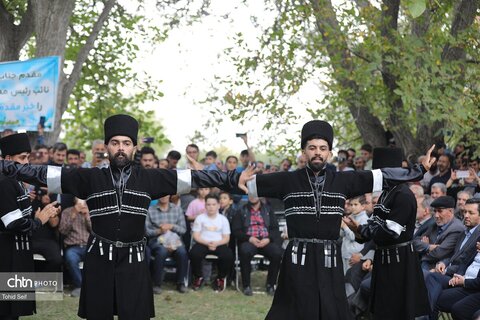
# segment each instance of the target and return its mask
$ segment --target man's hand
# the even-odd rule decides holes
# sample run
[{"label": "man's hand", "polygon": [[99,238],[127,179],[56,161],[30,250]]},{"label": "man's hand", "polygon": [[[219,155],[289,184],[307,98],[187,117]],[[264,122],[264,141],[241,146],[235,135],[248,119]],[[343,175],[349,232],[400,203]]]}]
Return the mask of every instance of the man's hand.
[{"label": "man's hand", "polygon": [[423,236],[421,239],[422,242],[426,244],[429,244],[430,242],[429,238],[427,237],[429,236]]},{"label": "man's hand", "polygon": [[362,270],[364,271],[368,271],[368,272],[372,270],[373,265],[371,260],[369,259],[368,259],[364,261],[362,265]]},{"label": "man's hand", "polygon": [[430,244],[428,249],[430,252],[436,249],[439,245],[434,244]]},{"label": "man's hand", "polygon": [[58,203],[55,201],[45,206],[42,210],[38,208],[35,214],[35,218],[39,219],[42,223],[43,224],[44,224],[52,217],[56,216],[59,212],[59,210],[54,206]]},{"label": "man's hand", "polygon": [[443,262],[439,262],[437,264],[436,263],[435,272],[443,274],[445,274],[446,266]]},{"label": "man's hand", "polygon": [[186,157],[191,168],[193,168],[195,170],[203,170],[204,168],[204,166],[191,157],[187,154],[186,153]]},{"label": "man's hand", "polygon": [[258,248],[263,248],[269,244],[270,243],[270,239],[269,238],[265,238],[261,240],[260,240]]},{"label": "man's hand", "polygon": [[465,280],[464,276],[458,275],[459,274],[454,274],[451,280],[449,281],[449,285],[452,286],[463,286],[465,282]]},{"label": "man's hand", "polygon": [[173,224],[161,224],[160,227],[160,231],[161,229],[162,233],[165,233],[173,228]]},{"label": "man's hand", "polygon": [[208,245],[208,249],[211,251],[215,251],[217,247],[217,243],[215,242],[209,242]]},{"label": "man's hand", "polygon": [[358,231],[359,223],[350,217],[343,217],[342,220],[353,232],[358,233]]},{"label": "man's hand", "polygon": [[260,240],[257,238],[252,236],[249,238],[249,242],[254,245],[254,246],[258,248],[260,244]]},{"label": "man's hand", "polygon": [[435,157],[431,157],[431,154],[435,147],[435,143],[427,152],[422,162],[423,167],[428,171],[430,170],[431,166],[435,163],[436,159]]},{"label": "man's hand", "polygon": [[361,259],[363,255],[360,253],[353,253],[350,259],[349,260],[349,265],[351,266],[359,262],[360,262]]},{"label": "man's hand", "polygon": [[254,175],[256,171],[254,166],[250,165],[241,173],[238,184],[239,189],[243,190],[246,193],[244,194],[248,194],[248,189],[246,185],[247,181],[252,180]]}]

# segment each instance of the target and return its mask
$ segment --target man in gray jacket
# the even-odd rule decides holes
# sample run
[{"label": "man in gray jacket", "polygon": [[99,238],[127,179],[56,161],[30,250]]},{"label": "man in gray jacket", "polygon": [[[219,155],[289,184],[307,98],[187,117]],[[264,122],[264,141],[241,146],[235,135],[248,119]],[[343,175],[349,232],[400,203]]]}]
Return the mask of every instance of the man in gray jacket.
[{"label": "man in gray jacket", "polygon": [[434,212],[435,223],[428,229],[423,237],[415,239],[415,248],[421,255],[422,268],[427,271],[434,269],[438,262],[451,256],[459,239],[464,232],[465,228],[461,221],[455,218],[454,215],[455,202],[453,198],[449,196],[442,196],[434,200],[431,205]]}]

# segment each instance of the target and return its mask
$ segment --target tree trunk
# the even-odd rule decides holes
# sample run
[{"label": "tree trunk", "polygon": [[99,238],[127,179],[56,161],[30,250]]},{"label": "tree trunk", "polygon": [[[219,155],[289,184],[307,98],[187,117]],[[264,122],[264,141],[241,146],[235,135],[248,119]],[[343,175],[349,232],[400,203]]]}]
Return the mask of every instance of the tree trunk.
[{"label": "tree trunk", "polygon": [[[340,57],[340,65],[332,65],[333,69],[353,70],[353,66],[351,62],[351,55],[348,49],[347,43],[342,34],[332,5],[331,0],[311,0],[314,12],[317,29],[322,36],[322,42],[327,51],[328,56],[334,61]],[[333,78],[347,90],[353,92],[352,96],[346,102],[364,142],[371,144],[373,147],[384,146],[386,143],[384,127],[379,119],[370,112],[369,108],[360,104],[362,94],[359,89],[358,85],[353,81],[341,76],[342,72],[333,72]]]}]

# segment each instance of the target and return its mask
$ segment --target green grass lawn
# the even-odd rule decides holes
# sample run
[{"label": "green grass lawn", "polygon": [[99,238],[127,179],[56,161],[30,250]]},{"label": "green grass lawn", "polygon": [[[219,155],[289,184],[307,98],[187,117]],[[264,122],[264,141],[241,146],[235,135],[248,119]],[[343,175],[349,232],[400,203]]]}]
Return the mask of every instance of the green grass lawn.
[{"label": "green grass lawn", "polygon": [[[225,319],[232,320],[263,320],[270,307],[273,298],[263,293],[256,293],[251,297],[247,297],[232,288],[227,288],[223,293],[216,293],[208,286],[203,287],[200,291],[195,292],[190,290],[185,294],[181,294],[175,291],[173,284],[167,282],[161,295],[155,295],[155,309],[156,315],[155,319],[174,320],[185,320],[189,319],[206,320],[221,320]],[[25,317],[25,319],[46,320],[61,320],[80,319],[76,316],[78,305],[78,299],[65,296],[63,301],[41,301],[37,302],[37,315],[29,317]],[[266,277],[266,272],[255,272],[252,276],[252,283],[256,291],[264,290],[264,284]]]}]

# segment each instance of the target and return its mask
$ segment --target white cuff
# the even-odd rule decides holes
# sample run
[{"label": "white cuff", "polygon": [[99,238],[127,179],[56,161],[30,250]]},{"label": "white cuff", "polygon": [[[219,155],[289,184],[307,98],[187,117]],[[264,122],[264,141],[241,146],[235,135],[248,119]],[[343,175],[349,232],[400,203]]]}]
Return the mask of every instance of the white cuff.
[{"label": "white cuff", "polygon": [[190,169],[187,169],[183,170],[177,170],[177,194],[185,194],[190,192],[192,183],[191,184],[192,178],[192,174]]},{"label": "white cuff", "polygon": [[256,181],[256,175],[253,175],[253,179],[247,181],[248,194],[253,197],[256,198],[258,198],[257,186]]},{"label": "white cuff", "polygon": [[401,226],[401,225],[394,221],[386,219],[386,225],[388,229],[394,232],[398,235],[399,235],[404,231],[406,230],[406,227]]},{"label": "white cuff", "polygon": [[1,219],[3,223],[5,226],[6,227],[11,223],[14,221],[19,219],[23,217],[22,215],[22,211],[18,209],[15,210],[10,212],[1,217]]},{"label": "white cuff", "polygon": [[62,167],[56,166],[50,166],[49,164],[47,171],[47,182],[48,192],[51,193],[60,194],[62,193],[61,186],[61,179]]},{"label": "white cuff", "polygon": [[380,169],[374,169],[376,170],[371,170],[373,175],[373,188],[372,192],[375,192],[382,191],[383,187],[383,175]]}]

